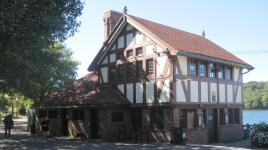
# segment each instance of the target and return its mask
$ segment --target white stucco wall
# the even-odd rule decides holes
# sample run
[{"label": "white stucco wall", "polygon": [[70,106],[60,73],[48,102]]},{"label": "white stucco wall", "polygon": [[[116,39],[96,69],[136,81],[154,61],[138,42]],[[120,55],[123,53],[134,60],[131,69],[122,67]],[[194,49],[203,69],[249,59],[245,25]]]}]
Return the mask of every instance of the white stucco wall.
[{"label": "white stucco wall", "polygon": [[198,89],[198,81],[191,81],[190,83],[191,87],[190,85],[191,89],[190,91],[191,93],[191,99],[190,97],[191,102],[198,102],[198,92],[199,94]]},{"label": "white stucco wall", "polygon": [[[170,91],[169,84],[170,86],[169,81],[170,80],[165,80],[164,83],[162,91],[160,97],[159,101],[160,103],[163,102],[169,102],[170,100]],[[157,83],[157,87],[159,90],[160,86],[160,81],[158,81]]]},{"label": "white stucco wall", "polygon": [[[164,72],[164,68],[166,63],[167,56],[163,56],[161,57],[157,57],[156,62],[156,66],[157,76],[162,76],[164,74],[163,70]],[[166,71],[165,73],[167,73]]]},{"label": "white stucco wall", "polygon": [[[187,75],[187,57],[178,55],[177,58],[178,56],[179,63],[182,73],[182,75]],[[176,67],[176,72],[178,75],[178,71]]]},{"label": "white stucco wall", "polygon": [[215,92],[215,97],[216,95],[215,99],[215,102],[217,102],[217,93],[218,95],[217,91],[217,87],[216,83],[210,83],[210,98],[212,103],[213,103],[212,96],[213,96],[212,93]]},{"label": "white stucco wall", "polygon": [[101,70],[101,72],[103,80],[104,83],[108,82],[108,67],[102,67]]},{"label": "white stucco wall", "polygon": [[219,84],[219,100],[221,103],[225,103],[225,84]]},{"label": "white stucco wall", "polygon": [[154,83],[150,81],[148,82],[146,82],[146,102],[149,103],[153,103],[154,101]]},{"label": "white stucco wall", "polygon": [[234,72],[233,70],[234,74],[234,81],[237,81],[239,76],[239,68],[238,67],[234,67]]},{"label": "white stucco wall", "polygon": [[208,82],[201,82],[201,102],[208,102],[208,98],[209,100],[208,95]]},{"label": "white stucco wall", "polygon": [[135,35],[136,40],[136,44],[140,44],[139,43],[143,42],[143,34],[140,32],[136,32],[136,37]]},{"label": "white stucco wall", "polygon": [[133,85],[134,84],[131,83],[127,84],[126,88],[127,86],[127,97],[130,102],[133,103]]},{"label": "white stucco wall", "polygon": [[141,83],[136,83],[136,103],[143,103],[143,84]]},{"label": "white stucco wall", "polygon": [[163,52],[163,48],[161,48],[158,44],[157,46],[157,52]]},{"label": "white stucco wall", "polygon": [[241,103],[242,101],[242,95],[241,90],[241,86],[238,86],[237,96],[236,99],[236,103]]},{"label": "white stucco wall", "polygon": [[227,86],[227,99],[228,97],[227,102],[229,103],[233,103],[233,86],[229,84]]},{"label": "white stucco wall", "polygon": [[149,45],[145,47],[145,48],[146,55],[149,55],[154,54],[153,48],[155,47],[153,45]]},{"label": "white stucco wall", "polygon": [[[176,82],[176,101],[179,102],[186,102],[186,98],[182,87],[181,80],[177,79]],[[182,81],[185,82],[187,88],[187,81]]]}]

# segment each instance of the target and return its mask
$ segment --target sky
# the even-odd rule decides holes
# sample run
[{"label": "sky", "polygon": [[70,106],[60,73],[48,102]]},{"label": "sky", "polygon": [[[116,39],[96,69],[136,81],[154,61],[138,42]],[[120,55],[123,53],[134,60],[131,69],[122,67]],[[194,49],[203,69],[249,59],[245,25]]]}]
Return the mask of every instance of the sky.
[{"label": "sky", "polygon": [[88,73],[87,69],[101,47],[104,41],[104,29],[103,16],[104,12],[111,10],[122,12],[124,6],[127,6],[128,14],[163,24],[193,33],[201,35],[203,30],[206,32],[206,37],[227,50],[231,52],[254,67],[254,70],[244,75],[243,78],[244,82],[255,81],[268,81],[268,1],[260,0],[226,0],[222,1],[210,0],[204,0],[200,1],[196,0],[164,0],[166,1],[144,0],[85,0],[84,3],[85,3],[82,15],[79,18],[81,25],[78,32],[72,37],[68,38],[65,43],[68,48],[72,49],[73,53],[73,58],[79,61],[78,74],[77,78],[80,78]]}]

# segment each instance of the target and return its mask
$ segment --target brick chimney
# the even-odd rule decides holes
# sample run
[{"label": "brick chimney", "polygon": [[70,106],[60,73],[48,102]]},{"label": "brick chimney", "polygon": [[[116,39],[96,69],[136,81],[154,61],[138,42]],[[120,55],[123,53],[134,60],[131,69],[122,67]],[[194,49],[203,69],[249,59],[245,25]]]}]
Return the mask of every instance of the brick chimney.
[{"label": "brick chimney", "polygon": [[122,15],[123,14],[112,10],[109,11],[104,13],[103,19],[104,23],[104,41],[106,40],[112,31],[119,20],[121,17]]}]

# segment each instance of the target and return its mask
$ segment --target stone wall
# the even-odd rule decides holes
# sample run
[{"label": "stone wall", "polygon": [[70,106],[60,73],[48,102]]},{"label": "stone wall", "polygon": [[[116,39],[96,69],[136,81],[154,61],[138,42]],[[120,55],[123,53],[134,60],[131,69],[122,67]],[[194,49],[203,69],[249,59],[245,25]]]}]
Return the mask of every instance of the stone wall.
[{"label": "stone wall", "polygon": [[231,124],[227,125],[221,126],[219,128],[219,142],[231,142],[241,140],[243,139],[243,129],[242,125],[238,124]]},{"label": "stone wall", "polygon": [[186,143],[191,144],[207,144],[208,142],[208,135],[207,128],[198,127],[198,128],[187,129],[186,132]]}]

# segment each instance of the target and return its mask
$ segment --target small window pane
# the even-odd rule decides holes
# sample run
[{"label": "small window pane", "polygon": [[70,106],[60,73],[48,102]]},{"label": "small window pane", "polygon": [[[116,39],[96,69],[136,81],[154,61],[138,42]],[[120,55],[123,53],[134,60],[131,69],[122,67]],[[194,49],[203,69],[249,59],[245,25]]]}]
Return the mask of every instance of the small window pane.
[{"label": "small window pane", "polygon": [[210,77],[215,78],[216,72],[216,68],[214,63],[210,63],[209,65]]},{"label": "small window pane", "polygon": [[142,47],[140,47],[136,49],[136,56],[141,56],[143,53]]},{"label": "small window pane", "polygon": [[207,66],[205,62],[200,62],[199,69],[201,70],[199,72],[201,73],[199,75],[204,77],[207,76]]},{"label": "small window pane", "polygon": [[217,72],[218,78],[223,79],[224,77],[224,72],[223,65],[218,65],[218,74]]},{"label": "small window pane", "polygon": [[225,70],[225,79],[230,80],[232,80],[232,68],[230,67],[226,67]]},{"label": "small window pane", "polygon": [[123,48],[125,46],[124,43],[124,36],[120,36],[118,39],[118,48]]},{"label": "small window pane", "polygon": [[128,63],[130,64],[126,64],[128,65],[127,70],[127,74],[128,78],[132,78],[135,77],[136,69],[135,71],[136,68],[134,64],[132,63]]},{"label": "small window pane", "polygon": [[195,60],[190,60],[190,66],[189,67],[190,75],[196,76],[197,74],[197,61]]},{"label": "small window pane", "polygon": [[153,59],[147,59],[146,62],[146,75],[152,75],[154,72],[153,63]]},{"label": "small window pane", "polygon": [[134,44],[133,43],[133,33],[130,33],[126,35],[126,42],[127,46],[130,45]]},{"label": "small window pane", "polygon": [[133,50],[128,50],[127,53],[127,58],[129,58],[133,56]]}]

